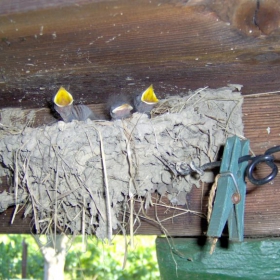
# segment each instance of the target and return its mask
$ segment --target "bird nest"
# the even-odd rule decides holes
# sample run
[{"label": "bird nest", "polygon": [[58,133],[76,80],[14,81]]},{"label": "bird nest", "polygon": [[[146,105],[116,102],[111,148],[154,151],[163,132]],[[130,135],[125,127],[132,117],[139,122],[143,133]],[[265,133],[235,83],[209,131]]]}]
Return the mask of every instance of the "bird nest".
[{"label": "bird nest", "polygon": [[[110,238],[113,231],[119,229],[124,230],[127,225],[125,217],[135,214],[131,201],[135,199],[143,201],[146,208],[150,205],[152,193],[156,192],[162,196],[166,196],[173,205],[185,205],[186,196],[193,186],[199,187],[201,182],[208,182],[212,180],[211,172],[202,172],[198,177],[190,172],[183,175],[177,167],[193,165],[199,167],[206,163],[215,161],[220,147],[225,144],[227,137],[233,135],[242,136],[243,131],[242,114],[241,110],[243,98],[234,86],[214,90],[206,88],[187,94],[162,100],[152,112],[151,118],[144,114],[135,113],[131,118],[113,121],[92,121],[64,123],[60,121],[52,125],[35,128],[25,127],[19,131],[14,128],[9,132],[2,127],[2,134],[0,142],[1,162],[0,174],[12,178],[9,192],[1,192],[0,197],[0,212],[12,205],[24,205],[25,216],[31,213],[37,233],[62,232],[73,234],[94,234],[100,238]],[[137,217],[133,224],[135,229],[137,222]]]}]

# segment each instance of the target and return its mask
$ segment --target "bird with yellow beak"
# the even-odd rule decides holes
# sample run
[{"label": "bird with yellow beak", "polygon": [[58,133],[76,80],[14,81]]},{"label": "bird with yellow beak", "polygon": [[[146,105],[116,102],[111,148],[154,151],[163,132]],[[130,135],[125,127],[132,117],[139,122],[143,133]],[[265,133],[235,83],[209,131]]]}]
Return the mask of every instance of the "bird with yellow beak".
[{"label": "bird with yellow beak", "polygon": [[74,120],[83,121],[87,120],[88,119],[94,120],[98,119],[87,105],[73,105],[73,101],[74,101],[73,97],[64,87],[60,87],[60,88],[56,94],[53,99],[54,104],[54,108],[58,113],[61,117],[64,122],[70,122]]},{"label": "bird with yellow beak", "polygon": [[130,117],[132,113],[133,108],[131,104],[132,103],[129,97],[121,94],[116,94],[118,95],[111,95],[108,101],[108,106],[110,111],[110,115],[112,120],[120,119],[124,119]]},{"label": "bird with yellow beak", "polygon": [[135,97],[134,102],[135,111],[142,113],[150,114],[151,111],[154,107],[159,101],[154,91],[153,86],[154,85],[150,85],[143,93]]}]

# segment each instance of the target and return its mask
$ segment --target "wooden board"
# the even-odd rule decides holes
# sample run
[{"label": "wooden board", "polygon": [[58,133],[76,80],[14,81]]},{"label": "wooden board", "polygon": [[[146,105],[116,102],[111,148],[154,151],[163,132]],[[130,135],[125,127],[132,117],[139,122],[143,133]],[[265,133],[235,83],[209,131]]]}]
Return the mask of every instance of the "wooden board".
[{"label": "wooden board", "polygon": [[[231,83],[239,83],[244,85],[244,94],[276,90],[280,88],[278,74],[280,70],[280,55],[279,36],[277,32],[267,36],[260,32],[255,33],[256,26],[248,26],[247,21],[238,20],[238,25],[233,18],[226,15],[236,15],[236,11],[242,12],[244,2],[251,4],[245,18],[252,19],[255,7],[251,5],[252,1],[230,1],[205,1],[155,1],[141,0],[134,1],[126,0],[104,1],[51,1],[47,4],[43,1],[30,1],[6,0],[0,2],[0,32],[1,36],[0,47],[0,108],[11,106],[15,107],[32,108],[46,107],[60,85],[68,87],[78,103],[94,104],[106,102],[109,95],[120,93],[128,94],[141,91],[152,83],[159,97],[205,86],[216,88]],[[271,11],[271,6],[266,12],[268,19]],[[279,4],[274,4],[274,10],[279,9]],[[271,26],[270,21],[266,21],[266,26]],[[243,24],[247,28],[243,29],[239,26]]]},{"label": "wooden board", "polygon": [[[73,93],[76,103],[87,103],[98,112],[104,113],[105,103],[110,95],[122,93],[127,95],[141,91],[153,82],[158,97],[206,86],[215,88],[232,83],[244,84],[242,91],[245,95],[260,92],[276,91],[280,89],[279,74],[280,70],[279,19],[279,1],[260,1],[261,7],[254,6],[252,0],[220,0],[212,1],[202,0],[182,1],[114,0],[110,1],[64,0],[55,1],[5,0],[0,2],[0,108],[15,107],[38,109],[36,124],[45,124],[54,121],[49,112],[49,102],[60,85],[64,85]],[[243,109],[244,113],[245,135],[251,142],[251,148],[256,154],[264,152],[268,148],[279,143],[280,105],[280,96],[276,94],[259,97],[246,97]],[[278,201],[280,186],[278,176],[273,183],[262,187],[248,186],[245,220],[245,235],[250,236],[278,236],[280,227],[280,209]],[[192,236],[201,235],[206,229],[206,223],[199,217],[188,213],[168,220],[162,224],[171,235],[184,236]],[[21,233],[30,232],[30,219],[21,220],[21,213],[16,218],[13,226],[9,225],[13,208],[0,215],[0,232]],[[204,190],[194,188],[188,196],[188,207],[192,210],[205,212],[207,207],[209,187],[205,186]],[[137,234],[161,234],[161,229],[143,220]],[[157,211],[159,219],[178,214],[177,210],[158,207]],[[155,207],[148,210],[147,216],[154,217]]]},{"label": "wooden board", "polygon": [[[217,243],[214,253],[210,254],[212,243],[193,238],[175,238],[171,240],[159,237],[156,241],[157,256],[161,278],[162,280],[177,279],[182,279],[195,280],[199,279],[216,280],[239,280],[237,279],[248,280],[252,279],[259,280],[267,279],[274,280],[279,279],[279,260],[277,257],[277,253],[280,247],[280,243],[279,238],[261,240],[257,239],[248,239],[241,243],[233,242],[228,242],[228,240],[224,239]],[[173,255],[171,252],[170,246],[168,242],[172,242]]]}]

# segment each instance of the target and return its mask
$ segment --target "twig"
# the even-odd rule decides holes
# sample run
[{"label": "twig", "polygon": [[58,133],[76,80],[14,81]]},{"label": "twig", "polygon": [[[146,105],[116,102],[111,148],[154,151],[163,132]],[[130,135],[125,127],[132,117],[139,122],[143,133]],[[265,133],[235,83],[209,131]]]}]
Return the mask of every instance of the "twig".
[{"label": "twig", "polygon": [[134,210],[133,203],[133,195],[130,199],[130,244],[132,249],[134,249],[134,237],[133,232],[134,234],[133,228],[134,224],[133,223],[133,211],[134,213],[133,208]]},{"label": "twig", "polygon": [[[209,196],[208,203],[207,220],[208,224],[209,224],[213,208],[213,204],[216,191],[218,182],[219,177],[220,178],[219,174],[218,174],[215,179],[215,181],[211,189]],[[211,244],[210,254],[212,254],[214,252],[218,238],[214,237],[216,238],[212,238],[212,246]]]},{"label": "twig", "polygon": [[161,229],[164,233],[166,235],[166,239],[168,243],[170,250],[172,259],[173,259],[175,265],[176,273],[177,278],[178,276],[178,267],[177,263],[173,254],[173,250],[174,250],[178,251],[174,248],[174,244],[173,243],[171,247],[172,238],[171,237],[171,242],[169,240],[168,236],[171,236],[168,233],[168,232],[165,227],[164,228],[162,224],[159,220],[157,213],[157,206],[155,206],[155,214],[156,220],[158,223]]},{"label": "twig", "polygon": [[234,111],[236,110],[234,109],[239,108],[237,106],[244,100],[240,99],[235,105],[233,109],[232,109],[228,118],[226,122],[226,130],[228,130],[229,122],[232,116]]},{"label": "twig", "polygon": [[100,141],[101,156],[103,168],[104,178],[105,187],[105,191],[106,197],[105,196],[107,207],[108,225],[108,238],[109,242],[111,242],[113,233],[112,232],[111,210],[110,194],[109,189],[106,164],[104,149],[102,136],[99,130],[95,127],[94,128],[98,133]]},{"label": "twig", "polygon": [[[167,208],[170,209],[172,209],[184,212],[185,213],[189,213],[197,215],[201,217],[205,217],[205,215],[201,212],[191,210],[187,209],[185,209],[173,206],[167,205],[156,203],[154,201],[153,205],[154,205]],[[163,221],[162,219],[161,223]],[[136,201],[139,202],[141,201]]]},{"label": "twig", "polygon": [[125,228],[121,225],[119,221],[117,221],[117,223],[121,230],[124,238],[125,248],[124,257],[123,262],[122,269],[125,269],[126,264],[127,260],[127,245],[126,232]]},{"label": "twig", "polygon": [[[56,168],[55,172],[56,170],[55,181],[55,207],[54,211],[55,209],[54,218],[54,237],[55,241],[54,244],[56,244],[56,236],[57,220],[57,198],[58,182],[58,172],[59,174],[58,167],[58,156],[57,156],[56,157]],[[57,155],[57,151],[56,150],[54,146],[53,147],[54,151],[56,155]]]},{"label": "twig", "polygon": [[178,112],[178,113],[182,113],[181,112],[189,101],[199,93],[208,88],[208,86],[207,86],[203,88],[198,90],[193,94],[186,100],[181,108]]},{"label": "twig", "polygon": [[256,97],[269,95],[274,94],[280,93],[280,91],[271,91],[273,92],[258,93],[245,95],[242,97],[247,98]]},{"label": "twig", "polygon": [[85,244],[85,197],[83,197],[82,216],[82,248],[83,252],[87,251],[84,249],[86,249]]},{"label": "twig", "polygon": [[18,175],[19,177],[18,172],[18,154],[19,150],[18,148],[15,154],[14,172],[14,187],[15,197],[15,201],[17,201],[18,191]]},{"label": "twig", "polygon": [[15,217],[18,211],[19,205],[20,204],[16,204],[15,207],[11,221],[11,224],[13,224]]},{"label": "twig", "polygon": [[31,198],[33,213],[34,213],[35,227],[37,232],[39,233],[40,231],[40,229],[37,216],[37,212],[36,205],[40,204],[37,201],[35,196],[34,196],[32,188],[30,186],[29,182],[28,169],[28,165],[29,161],[28,159],[27,166],[23,165],[23,169],[25,173],[24,176],[23,181],[27,182],[26,183],[26,186],[29,192]]}]

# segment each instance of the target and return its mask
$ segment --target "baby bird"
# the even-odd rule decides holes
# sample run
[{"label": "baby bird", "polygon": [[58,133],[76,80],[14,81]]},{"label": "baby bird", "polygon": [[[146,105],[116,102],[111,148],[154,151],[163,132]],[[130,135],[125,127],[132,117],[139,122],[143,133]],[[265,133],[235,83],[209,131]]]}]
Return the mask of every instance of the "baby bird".
[{"label": "baby bird", "polygon": [[110,115],[113,120],[127,118],[131,116],[133,108],[130,104],[131,103],[128,97],[127,97],[123,95],[115,95],[110,98],[108,102],[108,106],[110,111]]},{"label": "baby bird", "polygon": [[74,120],[83,121],[87,119],[96,120],[97,118],[88,106],[84,105],[73,105],[73,101],[74,101],[73,97],[65,88],[61,87],[60,88],[54,97],[53,101],[54,103],[54,108],[59,114],[65,123],[66,122],[70,122]]},{"label": "baby bird", "polygon": [[150,85],[142,94],[135,97],[134,102],[135,111],[142,113],[150,114],[150,113],[153,108],[159,101],[155,93],[154,92],[153,85]]}]

